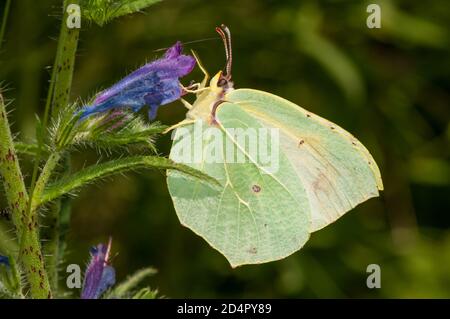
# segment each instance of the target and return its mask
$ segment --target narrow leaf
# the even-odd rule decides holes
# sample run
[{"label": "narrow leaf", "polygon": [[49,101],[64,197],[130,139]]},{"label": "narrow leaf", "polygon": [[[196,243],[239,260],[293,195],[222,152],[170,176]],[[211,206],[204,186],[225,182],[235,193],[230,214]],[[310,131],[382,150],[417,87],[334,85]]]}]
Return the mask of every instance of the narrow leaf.
[{"label": "narrow leaf", "polygon": [[129,277],[123,282],[120,284],[112,291],[111,295],[117,298],[121,298],[123,297],[133,289],[139,285],[145,278],[155,274],[157,271],[156,269],[149,267],[139,270]]},{"label": "narrow leaf", "polygon": [[138,130],[125,129],[118,132],[114,134],[101,134],[96,138],[91,140],[88,144],[92,144],[92,146],[101,148],[110,149],[120,147],[139,146],[143,146],[151,149],[156,152],[153,142],[154,140],[154,136],[163,132],[167,129],[167,126],[159,125],[152,125],[147,128],[143,127]]},{"label": "narrow leaf", "polygon": [[217,180],[197,170],[185,165],[176,163],[169,159],[163,157],[151,156],[135,156],[118,159],[103,163],[90,166],[77,172],[72,175],[67,176],[54,183],[49,185],[41,197],[37,205],[41,205],[60,196],[74,191],[82,186],[118,173],[123,173],[138,169],[154,168],[159,169],[171,169],[176,170],[191,176],[195,177],[212,185],[219,186],[220,184]]},{"label": "narrow leaf", "polygon": [[151,289],[147,287],[142,289],[133,296],[132,299],[157,299],[158,291],[156,290],[151,290]]}]

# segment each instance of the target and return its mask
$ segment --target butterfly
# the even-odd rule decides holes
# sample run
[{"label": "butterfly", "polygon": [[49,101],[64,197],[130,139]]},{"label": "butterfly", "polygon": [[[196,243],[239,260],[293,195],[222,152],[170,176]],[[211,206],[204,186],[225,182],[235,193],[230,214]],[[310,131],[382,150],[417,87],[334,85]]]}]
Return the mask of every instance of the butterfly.
[{"label": "butterfly", "polygon": [[[217,73],[207,85],[209,77],[201,63],[196,61],[206,76],[194,92],[197,98],[193,104],[183,101],[188,109],[185,120],[175,126],[174,137],[170,158],[199,170],[217,179],[223,186],[216,188],[173,170],[168,170],[167,181],[171,197],[180,222],[202,237],[213,247],[223,254],[233,267],[245,264],[263,263],[286,257],[302,248],[312,233],[332,223],[352,208],[372,197],[378,196],[383,184],[378,166],[369,152],[360,141],[339,126],[279,96],[253,89],[235,89],[231,76],[232,61],[231,36],[228,28],[223,25],[215,29],[223,38],[227,61],[225,69]],[[275,153],[276,169],[270,169],[263,157],[254,152],[252,148]],[[274,132],[275,139],[266,139],[265,145],[253,132]],[[244,137],[235,133],[238,129]]]}]

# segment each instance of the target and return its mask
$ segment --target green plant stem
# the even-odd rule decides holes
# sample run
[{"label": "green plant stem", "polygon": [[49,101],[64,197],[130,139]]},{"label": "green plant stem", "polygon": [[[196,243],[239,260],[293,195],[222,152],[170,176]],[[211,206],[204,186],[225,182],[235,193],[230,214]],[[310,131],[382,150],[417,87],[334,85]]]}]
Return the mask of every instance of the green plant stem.
[{"label": "green plant stem", "polygon": [[43,250],[45,255],[45,263],[52,291],[56,294],[58,290],[58,269],[60,257],[59,251],[60,240],[59,242],[60,228],[60,213],[62,204],[60,200],[56,200],[49,208],[49,210],[45,216],[42,223],[45,224],[46,228],[41,230],[41,238],[47,240],[43,246]]},{"label": "green plant stem", "polygon": [[[47,95],[42,124],[42,131],[38,133],[37,139],[39,143],[39,148],[41,148],[44,139],[43,134],[47,127],[50,114],[54,117],[57,115],[61,107],[67,106],[69,100],[76,53],[79,36],[79,29],[75,28],[69,29],[67,25],[68,14],[66,9],[69,4],[78,4],[79,0],[63,0],[63,13],[61,26],[56,54],[51,76],[49,89]],[[41,154],[39,154],[35,162],[33,169],[31,187],[31,194],[34,190]]]},{"label": "green plant stem", "polygon": [[35,185],[33,194],[32,195],[30,212],[35,212],[39,205],[40,199],[47,184],[61,157],[61,153],[55,152],[50,155],[43,168]]},{"label": "green plant stem", "polygon": [[[54,118],[57,116],[60,109],[67,106],[69,101],[76,53],[79,36],[79,29],[69,29],[66,22],[68,17],[67,8],[68,4],[78,4],[79,0],[64,0],[62,20],[55,60],[53,65],[50,83],[46,101],[42,126],[42,131],[38,133],[37,139],[39,143],[38,149],[42,151],[42,146],[44,139],[43,135],[47,127],[50,115]],[[58,277],[57,274],[60,255],[59,247],[61,246],[59,233],[60,229],[59,225],[61,204],[59,198],[51,208],[46,218],[47,225],[51,230],[47,235],[47,241],[45,245],[46,259],[52,289],[57,290]],[[39,163],[43,154],[39,151],[33,169],[31,185],[32,199],[38,199],[54,168],[49,166],[57,163],[60,158],[56,159],[56,163],[52,162],[53,156],[50,156],[49,160],[42,171],[45,175],[41,175],[37,181]],[[33,200],[29,208],[30,212],[36,210],[38,205]],[[68,164],[64,168],[70,170],[70,163],[66,161]],[[65,212],[70,214],[66,208]]]},{"label": "green plant stem", "polygon": [[2,47],[6,26],[10,9],[11,1],[12,0],[7,0],[5,4],[4,9],[1,26],[0,29],[0,50]]},{"label": "green plant stem", "polygon": [[[58,198],[51,206],[43,221],[46,226],[45,231],[41,234],[46,240],[43,249],[46,255],[45,262],[50,284],[52,290],[56,292],[58,285],[58,267],[60,255],[59,254],[59,246],[60,230],[59,226],[61,202]],[[29,209],[30,214],[36,214],[37,211],[40,205],[40,199],[45,188],[52,175],[54,175],[58,164],[61,158],[61,152],[54,151],[49,156],[33,188]]]},{"label": "green plant stem", "polygon": [[13,141],[2,96],[0,94],[0,174],[3,178],[3,182],[7,200],[10,208],[13,222],[16,228],[17,235],[21,240],[20,245],[21,249],[19,252],[20,260],[28,282],[30,286],[30,293],[33,298],[51,298],[51,293],[49,283],[45,269],[38,234],[38,224],[35,214],[27,215],[27,211],[29,199],[15,150]]},{"label": "green plant stem", "polygon": [[[67,197],[63,197],[54,201],[45,217],[44,221],[46,228],[41,236],[47,240],[44,246],[45,258],[45,262],[49,277],[51,287],[54,292],[58,292],[58,274],[59,266],[64,255],[65,243],[65,235],[67,231],[70,218],[71,203],[71,199]],[[62,158],[62,164],[60,170],[66,173],[66,174],[70,172],[70,154],[65,154]]]},{"label": "green plant stem", "polygon": [[[37,138],[39,143],[39,148],[42,148],[43,138],[43,132],[47,127],[50,114],[56,116],[60,108],[67,106],[70,95],[70,90],[72,83],[72,77],[74,68],[75,56],[77,48],[79,35],[79,28],[68,29],[67,22],[68,14],[66,10],[69,4],[78,4],[79,0],[65,0],[63,3],[63,15],[56,55],[52,71],[49,90],[47,96],[42,124],[42,130]],[[40,159],[42,154],[39,153],[35,162],[33,169],[31,187],[31,193],[33,193],[36,181]]]},{"label": "green plant stem", "polygon": [[58,255],[60,256],[60,260],[57,262],[61,262],[61,260],[64,255],[67,246],[66,241],[66,236],[69,231],[70,222],[72,205],[72,199],[67,195],[63,197],[62,196],[61,200],[61,206],[59,214],[59,235],[58,244],[59,242],[58,251]]},{"label": "green plant stem", "polygon": [[78,46],[79,32],[78,28],[69,29],[66,22],[68,17],[66,9],[69,4],[79,4],[79,0],[65,0],[63,5],[64,11],[58,43],[57,51],[52,73],[53,73],[55,83],[51,101],[51,116],[56,117],[61,108],[68,106],[71,88],[77,47]]},{"label": "green plant stem", "polygon": [[[59,245],[59,227],[57,227],[59,219],[60,202],[56,200],[46,217],[45,221],[48,230],[47,237],[48,240],[45,245],[44,250],[47,256],[45,260],[46,262],[49,280],[52,289],[56,289],[58,259],[57,248]],[[40,198],[45,188],[61,158],[61,153],[53,151],[47,160],[41,172],[33,190],[30,206],[30,214],[35,217],[39,204]]]}]

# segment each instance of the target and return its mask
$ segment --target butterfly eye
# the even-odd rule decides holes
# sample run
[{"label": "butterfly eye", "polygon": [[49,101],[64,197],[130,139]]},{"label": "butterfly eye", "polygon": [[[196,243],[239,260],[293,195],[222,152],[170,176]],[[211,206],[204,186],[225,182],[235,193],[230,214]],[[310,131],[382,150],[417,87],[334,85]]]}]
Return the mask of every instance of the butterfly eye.
[{"label": "butterfly eye", "polygon": [[221,77],[218,82],[217,85],[220,87],[224,87],[226,86],[228,82],[226,78],[222,77]]}]

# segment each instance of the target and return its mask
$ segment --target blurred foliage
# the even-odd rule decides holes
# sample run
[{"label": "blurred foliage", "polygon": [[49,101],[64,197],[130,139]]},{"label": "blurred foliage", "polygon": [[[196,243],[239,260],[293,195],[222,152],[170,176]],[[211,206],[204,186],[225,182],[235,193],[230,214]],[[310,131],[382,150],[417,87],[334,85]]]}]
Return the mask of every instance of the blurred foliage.
[{"label": "blurred foliage", "polygon": [[85,0],[80,2],[82,9],[82,15],[84,18],[94,22],[98,25],[101,26],[115,18],[141,11],[142,10],[162,0]]},{"label": "blurred foliage", "polygon": [[[163,174],[151,172],[126,178],[115,178],[84,191],[74,202],[68,248],[70,252],[67,262],[83,264],[87,247],[113,235],[113,252],[120,253],[114,260],[119,281],[138,269],[152,264],[159,272],[145,281],[168,297],[450,297],[450,110],[449,106],[450,72],[449,47],[450,8],[444,0],[425,2],[401,0],[377,1],[382,7],[382,29],[366,28],[366,5],[371,2],[334,0],[274,1],[225,1],[173,0],[158,3],[145,12],[114,20],[101,28],[93,24],[82,29],[80,46],[75,68],[72,98],[86,100],[146,61],[161,55],[160,49],[168,47],[178,40],[189,43],[185,47],[197,51],[210,73],[219,71],[225,63],[222,44],[214,32],[214,26],[226,23],[234,34],[234,86],[255,88],[282,96],[340,125],[358,137],[371,152],[379,164],[386,189],[380,197],[362,204],[333,224],[315,234],[301,251],[281,261],[260,265],[231,269],[224,258],[193,233],[179,224],[170,199]],[[42,114],[49,77],[46,67],[53,63],[59,24],[60,2],[47,0],[18,0],[13,2],[0,59],[0,74],[4,84],[10,89],[5,95],[14,101],[13,128],[26,142],[33,139],[35,114]],[[167,126],[184,119],[185,109],[177,102],[160,109],[158,120]],[[381,265],[382,288],[371,290],[366,287],[366,266],[373,263]],[[96,156],[83,150],[72,161],[75,168],[87,166],[86,157],[95,161]],[[158,150],[165,155],[170,148],[170,136],[164,136],[158,143]],[[201,79],[201,72],[197,68],[183,83]],[[31,167],[24,167],[29,177]],[[0,207],[4,207],[1,193]]]}]

